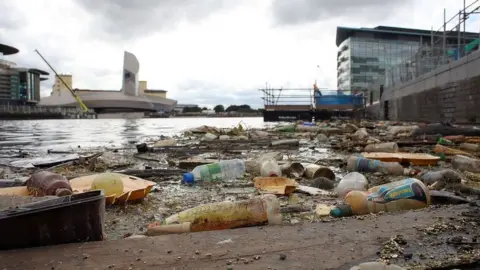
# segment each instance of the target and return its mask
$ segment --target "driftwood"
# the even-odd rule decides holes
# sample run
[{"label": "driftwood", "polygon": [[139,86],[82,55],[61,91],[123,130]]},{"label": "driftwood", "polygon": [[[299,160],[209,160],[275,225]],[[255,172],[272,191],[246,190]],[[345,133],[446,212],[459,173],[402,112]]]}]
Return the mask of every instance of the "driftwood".
[{"label": "driftwood", "polygon": [[154,169],[138,170],[134,170],[133,169],[129,170],[115,171],[118,173],[134,176],[141,178],[158,177],[173,176],[177,176],[181,175],[186,172],[186,171],[178,169]]},{"label": "driftwood", "polygon": [[[88,162],[94,162],[96,159],[102,155],[103,155],[103,152],[99,152],[89,156],[84,157],[80,157],[74,160],[72,160],[57,164],[53,166],[47,168],[42,170],[50,171],[54,170],[58,168],[63,167],[68,165],[72,165],[80,163],[80,164],[84,164]],[[94,163],[90,163],[89,165],[94,165]]]}]

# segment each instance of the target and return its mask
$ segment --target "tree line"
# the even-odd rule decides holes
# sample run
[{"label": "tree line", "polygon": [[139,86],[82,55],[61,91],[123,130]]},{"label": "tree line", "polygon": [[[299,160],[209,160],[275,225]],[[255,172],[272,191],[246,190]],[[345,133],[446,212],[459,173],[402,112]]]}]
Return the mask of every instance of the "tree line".
[{"label": "tree line", "polygon": [[[247,104],[241,105],[231,105],[229,106],[225,109],[223,105],[219,104],[220,105],[216,105],[213,109],[216,113],[227,112],[252,112],[263,111],[263,109],[253,109],[248,105]],[[201,112],[209,109],[206,107],[185,107],[182,112],[186,113],[188,112],[192,113]]]}]

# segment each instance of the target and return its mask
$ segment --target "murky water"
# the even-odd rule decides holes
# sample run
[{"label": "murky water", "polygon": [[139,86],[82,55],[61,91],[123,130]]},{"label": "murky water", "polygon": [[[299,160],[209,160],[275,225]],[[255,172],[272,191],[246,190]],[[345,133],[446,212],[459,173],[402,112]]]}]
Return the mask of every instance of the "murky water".
[{"label": "murky water", "polygon": [[60,120],[11,121],[0,121],[0,163],[11,162],[20,151],[25,152],[32,156],[39,156],[46,155],[48,150],[69,151],[76,149],[80,146],[83,149],[102,147],[119,147],[151,139],[155,139],[162,135],[169,136],[177,134],[186,129],[204,125],[226,128],[237,126],[240,122],[250,128],[258,128],[264,126],[263,118],[259,117],[252,118],[167,118],[145,119],[94,119]]}]

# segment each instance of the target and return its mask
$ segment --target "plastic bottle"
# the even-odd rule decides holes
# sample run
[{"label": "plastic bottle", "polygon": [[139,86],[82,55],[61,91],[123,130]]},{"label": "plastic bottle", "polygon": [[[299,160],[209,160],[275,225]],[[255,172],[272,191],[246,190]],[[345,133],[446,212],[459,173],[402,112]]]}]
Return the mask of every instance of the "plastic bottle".
[{"label": "plastic bottle", "polygon": [[197,181],[213,182],[217,181],[226,180],[232,180],[240,178],[245,174],[245,164],[243,160],[237,159],[231,160],[223,160],[219,162],[208,164],[198,166],[193,169],[191,173],[185,173],[183,177],[184,182],[188,184],[192,184]]},{"label": "plastic bottle", "polygon": [[343,198],[349,192],[353,190],[366,191],[366,187],[368,183],[367,179],[366,178],[363,174],[356,172],[351,172],[343,177],[340,181],[338,185],[335,189],[335,191],[339,197]]},{"label": "plastic bottle", "polygon": [[477,152],[480,151],[480,145],[476,144],[468,143],[461,143],[459,146],[460,149],[469,151],[473,152]]},{"label": "plastic bottle", "polygon": [[461,177],[458,173],[453,170],[449,169],[443,169],[445,170],[435,171],[430,171],[422,175],[422,180],[425,184],[430,185],[434,183],[439,181],[443,181],[449,183],[460,183],[461,181]]},{"label": "plastic bottle", "polygon": [[373,160],[361,157],[355,156],[350,156],[347,161],[347,170],[351,172],[355,171],[358,172],[380,172],[385,173],[391,175],[405,175],[405,170],[402,165],[397,162],[382,162],[377,160]]},{"label": "plastic bottle", "polygon": [[[280,225],[283,220],[280,210],[280,203],[275,195],[269,194],[246,200],[233,202],[229,201],[205,204],[186,210],[169,217],[165,221],[166,224],[182,224],[189,223],[187,230],[179,232],[192,232],[218,230],[231,229],[235,228],[267,224],[272,225]],[[157,230],[162,230],[161,227]]]},{"label": "plastic bottle", "polygon": [[32,195],[37,197],[44,196],[64,196],[71,195],[73,192],[69,182],[65,177],[59,174],[54,173],[47,171],[38,171],[31,175],[31,177],[27,180],[26,184],[28,192]]},{"label": "plastic bottle", "polygon": [[386,142],[388,143],[371,144],[367,145],[364,150],[364,152],[376,152],[393,153],[398,152],[398,148],[399,150],[397,143],[393,142]]},{"label": "plastic bottle", "polygon": [[331,216],[338,217],[354,215],[363,215],[371,213],[377,213],[382,211],[389,212],[403,210],[418,209],[426,207],[430,204],[431,200],[429,189],[420,180],[413,178],[407,178],[407,179],[371,188],[367,192],[361,191],[351,191],[344,197],[345,204],[340,205],[330,211]]},{"label": "plastic bottle", "polygon": [[446,145],[448,145],[451,146],[455,144],[451,141],[443,137],[440,137],[437,142],[437,144]]},{"label": "plastic bottle", "polygon": [[480,160],[478,159],[472,158],[465,156],[461,155],[457,155],[453,158],[451,163],[454,169],[458,169],[458,170],[471,172],[476,173],[480,173]]},{"label": "plastic bottle", "polygon": [[262,160],[262,162],[260,168],[260,175],[263,177],[280,177],[282,176],[282,172],[280,166],[279,166],[277,161],[273,159],[268,159],[266,160]]}]

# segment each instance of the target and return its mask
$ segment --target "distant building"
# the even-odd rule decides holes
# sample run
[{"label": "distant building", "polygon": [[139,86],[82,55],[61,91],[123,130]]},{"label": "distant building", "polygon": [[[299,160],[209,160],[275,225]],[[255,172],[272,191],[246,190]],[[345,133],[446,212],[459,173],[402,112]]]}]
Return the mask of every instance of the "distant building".
[{"label": "distant building", "polygon": [[195,104],[177,104],[174,110],[176,112],[182,112],[184,108],[198,108],[199,106]]},{"label": "distant building", "polygon": [[202,114],[210,115],[215,114],[215,111],[213,110],[202,110]]},{"label": "distant building", "polygon": [[52,87],[52,95],[59,95],[63,94],[72,95],[67,87],[67,86],[71,89],[73,89],[73,84],[72,75],[66,74],[59,74],[58,78],[56,75],[54,84]]},{"label": "distant building", "polygon": [[118,90],[77,89],[73,87],[73,76],[64,74],[57,77],[53,86],[51,96],[42,98],[39,104],[45,106],[54,106],[77,107],[78,103],[76,99],[69,92],[68,88],[72,89],[75,94],[79,96],[84,104],[89,108],[93,109],[98,113],[108,113],[137,111],[160,112],[169,112],[175,108],[177,101],[165,98],[166,94],[165,90],[162,97],[155,95],[148,96],[144,94],[146,86],[146,82],[138,80],[139,76],[139,62],[135,55],[129,52],[125,51],[122,78],[122,88]]},{"label": "distant building", "polygon": [[[405,60],[413,56],[419,52],[422,47],[431,47],[432,36],[431,30],[424,30],[382,26],[372,28],[359,28],[337,27],[336,36],[336,44],[338,48],[337,59],[337,85],[340,90],[359,90],[367,87],[385,73],[388,68],[401,64]],[[457,45],[458,41],[458,32],[454,31],[446,33],[446,47],[449,48]],[[467,43],[479,38],[479,33],[466,33],[465,34]],[[436,33],[437,39],[442,36],[444,32]],[[441,47],[443,42],[439,42],[434,46]]]},{"label": "distant building", "polygon": [[19,67],[13,62],[2,59],[2,55],[12,55],[18,53],[19,50],[8,45],[0,44],[0,103],[19,104],[35,104],[40,101],[40,82],[48,79],[40,76],[45,75],[49,75],[49,73],[42,70],[31,68],[23,68]]}]

